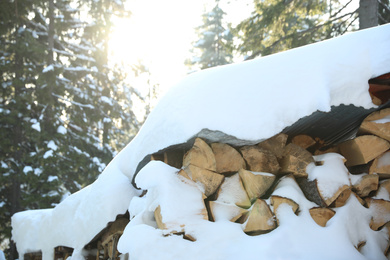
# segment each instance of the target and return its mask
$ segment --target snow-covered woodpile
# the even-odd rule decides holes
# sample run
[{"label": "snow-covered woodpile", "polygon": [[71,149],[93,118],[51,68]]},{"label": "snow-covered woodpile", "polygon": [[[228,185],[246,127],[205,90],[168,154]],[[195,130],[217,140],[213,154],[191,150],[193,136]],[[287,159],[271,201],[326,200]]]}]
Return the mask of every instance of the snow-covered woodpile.
[{"label": "snow-covered woodpile", "polygon": [[[342,207],[351,196],[355,197],[363,206],[371,210],[370,228],[374,230],[390,229],[390,142],[390,107],[370,114],[362,123],[357,137],[331,147],[324,147],[321,140],[305,135],[289,136],[282,133],[255,145],[235,147],[222,143],[207,143],[200,138],[196,138],[191,149],[184,153],[175,149],[152,155],[152,160],[158,160],[180,169],[177,174],[177,179],[192,188],[196,187],[203,195],[198,199],[204,199],[204,204],[196,211],[203,219],[212,221],[226,219],[241,224],[243,232],[249,235],[260,235],[278,228],[278,211],[285,206],[298,215],[301,202],[306,199],[314,203],[309,211],[312,218],[320,227],[325,227],[327,222],[336,214],[335,208]],[[195,240],[184,224],[164,218],[160,211],[181,211],[174,205],[165,204],[165,209],[157,206],[154,215],[158,228],[172,230],[168,235],[183,235],[183,239]],[[367,241],[359,241],[355,248],[360,251]],[[388,247],[382,252],[388,255]],[[386,235],[386,244],[390,238]]]}]

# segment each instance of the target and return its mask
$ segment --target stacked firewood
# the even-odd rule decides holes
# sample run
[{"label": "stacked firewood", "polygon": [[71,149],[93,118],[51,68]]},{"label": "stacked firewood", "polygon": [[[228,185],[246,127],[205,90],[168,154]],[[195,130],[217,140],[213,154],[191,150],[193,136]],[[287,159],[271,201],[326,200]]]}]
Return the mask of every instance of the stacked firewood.
[{"label": "stacked firewood", "polygon": [[[335,208],[343,206],[351,196],[355,196],[362,205],[368,208],[375,208],[381,214],[374,214],[371,220],[370,227],[374,230],[389,228],[390,203],[388,199],[390,190],[390,108],[371,113],[361,124],[357,137],[331,147],[324,147],[321,140],[306,135],[288,136],[282,133],[255,145],[236,147],[223,143],[207,143],[200,138],[196,138],[192,147],[188,151],[170,150],[152,155],[151,160],[159,160],[179,169],[178,178],[198,186],[203,193],[204,202],[203,218],[212,221],[227,217],[232,221],[241,224],[244,232],[250,235],[260,235],[271,231],[279,226],[278,211],[281,205],[286,204],[298,215],[301,207],[293,196],[282,195],[278,190],[287,185],[301,193],[304,198],[314,205],[309,211],[312,218],[319,226],[326,226],[328,220],[336,214]],[[332,173],[323,178],[314,178],[309,173],[320,168],[327,161],[323,158],[332,158],[341,163],[340,169],[346,169],[338,173]],[[154,211],[158,228],[166,229],[160,206]],[[332,174],[344,175],[332,178]],[[183,236],[188,239],[193,240],[192,236]],[[384,198],[378,194],[388,194]]]}]

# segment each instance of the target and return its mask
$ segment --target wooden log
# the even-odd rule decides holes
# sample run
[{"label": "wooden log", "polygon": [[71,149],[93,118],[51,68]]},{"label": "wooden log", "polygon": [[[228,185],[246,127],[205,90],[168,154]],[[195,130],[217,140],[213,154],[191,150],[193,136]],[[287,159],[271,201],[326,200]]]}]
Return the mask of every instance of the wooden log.
[{"label": "wooden log", "polygon": [[259,198],[266,193],[273,183],[276,177],[275,175],[268,173],[251,172],[251,171],[241,169],[239,172],[239,175],[243,183],[245,189],[247,193],[250,200],[250,201],[254,201]]},{"label": "wooden log", "polygon": [[218,189],[217,200],[220,202],[237,205],[237,206],[242,208],[246,208],[246,209],[251,207],[251,202],[244,187],[241,179],[238,173],[235,174],[229,177],[225,177],[225,178],[219,190]]},{"label": "wooden log", "polygon": [[371,174],[375,173],[378,174],[381,179],[387,178],[386,179],[390,178],[390,151],[388,151],[375,158],[372,164],[369,169],[369,173]]},{"label": "wooden log", "polygon": [[283,204],[288,204],[291,208],[295,215],[299,208],[299,206],[296,202],[291,199],[285,197],[274,195],[273,194],[270,198],[270,202],[273,207],[273,211],[276,218],[277,223],[279,226],[278,212],[279,206]]},{"label": "wooden log", "polygon": [[366,199],[366,201],[371,211],[372,216],[370,224],[370,228],[374,230],[378,230],[390,221],[390,201],[385,200],[381,199],[376,199],[368,198],[370,199]]},{"label": "wooden log", "polygon": [[362,133],[368,134],[372,134],[380,137],[388,141],[390,141],[390,108],[386,108],[372,113],[368,116],[365,118],[360,127],[359,131]]},{"label": "wooden log", "polygon": [[352,187],[356,194],[363,198],[368,196],[372,191],[376,191],[378,188],[379,180],[379,176],[375,174],[369,174],[362,176],[356,183],[352,183]]},{"label": "wooden log", "polygon": [[307,177],[306,168],[309,163],[314,162],[314,160],[312,154],[306,150],[299,146],[291,143],[286,146],[284,153],[284,155],[281,161],[281,169],[280,171],[287,174],[292,173],[296,178],[303,177]]},{"label": "wooden log", "polygon": [[[387,180],[382,181],[379,183],[379,187],[377,191],[377,196],[385,196],[386,198],[390,197],[390,179],[385,179]],[[379,193],[383,193],[384,192],[388,194],[381,194]]]},{"label": "wooden log", "polygon": [[334,216],[336,212],[334,210],[327,208],[318,207],[314,207],[309,210],[309,212],[314,221],[320,226],[325,227],[327,222]]},{"label": "wooden log", "polygon": [[210,213],[213,221],[228,220],[232,222],[236,222],[239,219],[244,215],[248,213],[248,210],[238,207],[234,204],[220,203],[222,202],[216,201],[209,201]]},{"label": "wooden log", "polygon": [[301,147],[304,149],[307,149],[316,145],[316,142],[312,137],[308,135],[303,134],[301,135],[294,136],[291,140],[291,144],[292,143]]},{"label": "wooden log", "polygon": [[264,141],[257,144],[257,146],[263,149],[270,151],[279,159],[283,156],[284,148],[285,148],[288,137],[289,136],[283,133],[280,133]]},{"label": "wooden log", "polygon": [[183,161],[184,151],[181,149],[175,149],[167,151],[166,151],[162,153],[158,153],[151,155],[151,160],[156,160],[161,161],[171,166],[179,169],[182,167]]},{"label": "wooden log", "polygon": [[345,205],[347,200],[348,200],[352,193],[352,191],[350,187],[349,187],[345,189],[344,189],[334,201],[331,205],[333,205],[334,208],[341,207]]},{"label": "wooden log", "polygon": [[245,146],[240,149],[240,151],[248,167],[248,170],[258,172],[267,172],[275,174],[277,174],[280,168],[279,164],[275,155],[271,152],[267,150],[260,148],[256,146]]},{"label": "wooden log", "polygon": [[250,235],[255,235],[262,234],[268,232],[272,230],[276,227],[274,216],[268,205],[265,201],[261,199],[257,199],[253,205],[248,215],[248,219],[244,224],[244,232]]},{"label": "wooden log", "polygon": [[340,144],[340,151],[343,156],[347,159],[346,166],[352,166],[356,165],[365,164],[369,162],[377,157],[389,149],[390,149],[390,144],[385,140],[376,136],[372,135],[365,135],[354,138],[355,139],[344,142]]},{"label": "wooden log", "polygon": [[229,145],[228,144],[220,143],[212,143],[211,148],[214,154],[216,162],[216,172],[221,174],[226,173],[238,172],[241,169],[245,169],[246,165],[246,164],[240,153],[235,149]]},{"label": "wooden log", "polygon": [[[311,181],[306,178],[298,178],[297,181],[302,190],[306,197],[306,198],[315,203],[321,207],[327,207],[331,205],[344,191],[349,189],[351,188],[347,185],[343,185],[338,188],[334,193],[330,194],[329,195],[327,191],[322,191],[318,186],[318,180],[316,179],[312,181]],[[349,197],[348,191],[346,191],[346,192],[340,200],[338,205],[341,205],[343,200],[345,202],[344,196],[345,197]]]},{"label": "wooden log", "polygon": [[185,175],[184,173],[180,171],[179,174],[185,177],[186,177],[187,174],[187,177],[196,183],[200,185],[202,191],[205,195],[207,197],[215,193],[222,183],[224,176],[215,172],[214,172],[191,164],[181,170],[185,172]]},{"label": "wooden log", "polygon": [[196,138],[193,147],[184,155],[183,162],[183,167],[186,167],[190,165],[190,164],[198,167],[212,171],[216,172],[216,162],[214,154],[210,146],[204,141],[200,138]]},{"label": "wooden log", "polygon": [[340,153],[340,150],[338,146],[334,146],[324,149],[325,148],[320,148],[314,151],[314,155],[319,155],[329,153]]}]

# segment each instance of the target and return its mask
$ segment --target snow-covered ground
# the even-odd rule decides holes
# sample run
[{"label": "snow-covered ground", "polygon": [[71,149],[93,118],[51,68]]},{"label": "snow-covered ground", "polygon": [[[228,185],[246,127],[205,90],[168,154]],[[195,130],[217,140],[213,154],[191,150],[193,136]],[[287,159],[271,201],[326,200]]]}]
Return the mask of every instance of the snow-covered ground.
[{"label": "snow-covered ground", "polygon": [[[260,236],[249,236],[244,233],[241,225],[223,219],[213,222],[205,220],[198,214],[202,209],[198,203],[201,193],[194,187],[177,180],[176,169],[159,162],[151,162],[140,171],[135,179],[137,185],[149,191],[145,197],[139,198],[139,192],[132,187],[130,183],[140,162],[148,155],[175,144],[185,143],[196,135],[214,141],[221,141],[233,144],[252,144],[273,136],[303,117],[309,115],[318,110],[328,112],[333,105],[348,104],[369,108],[374,107],[368,92],[368,80],[390,71],[390,24],[378,27],[353,33],[341,37],[250,61],[206,70],[190,75],[171,89],[159,103],[150,115],[139,133],[127,147],[115,157],[95,182],[81,191],[70,196],[53,209],[20,212],[12,216],[13,236],[20,254],[31,251],[42,250],[44,259],[52,259],[53,247],[61,245],[75,248],[72,259],[81,259],[82,247],[86,244],[118,214],[122,214],[129,208],[132,219],[119,242],[118,249],[123,253],[129,252],[132,259],[237,259],[250,258],[279,259],[386,259],[383,254],[386,231],[373,231],[368,227],[371,211],[364,207],[352,195],[345,206],[336,209],[336,214],[325,227],[318,226],[312,219],[307,209],[314,203],[307,201],[292,185],[284,185],[278,192],[296,196],[296,201],[301,207],[300,213],[296,216],[289,207],[281,207],[278,213],[279,227],[271,232]],[[185,224],[186,231],[196,238],[196,242],[191,242],[179,236],[164,236],[173,226],[164,231],[157,229],[152,213],[161,203],[171,210],[161,212],[164,219],[174,222],[177,217]],[[330,170],[345,173],[345,178],[336,178],[342,183],[348,180],[345,166],[336,155],[327,159],[336,163],[324,163]],[[310,178],[321,178],[321,172],[311,168]],[[361,241],[367,241],[361,254],[354,247]],[[325,185],[329,180],[325,178]]]}]

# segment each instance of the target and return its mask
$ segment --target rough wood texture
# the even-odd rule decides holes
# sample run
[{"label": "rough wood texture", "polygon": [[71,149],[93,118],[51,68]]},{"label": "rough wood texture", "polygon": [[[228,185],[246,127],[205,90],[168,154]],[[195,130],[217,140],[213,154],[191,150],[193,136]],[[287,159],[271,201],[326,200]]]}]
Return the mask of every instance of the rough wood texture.
[{"label": "rough wood texture", "polygon": [[162,229],[166,229],[166,226],[164,222],[163,224],[161,212],[161,208],[160,205],[155,209],[154,214],[154,215],[156,222],[158,228],[164,230]]},{"label": "rough wood texture", "polygon": [[245,169],[246,165],[246,164],[240,153],[235,149],[229,145],[228,144],[218,143],[212,143],[211,146],[213,152],[215,156],[216,164],[216,172],[221,173],[228,173],[237,172],[241,169]]},{"label": "rough wood texture", "polygon": [[352,193],[352,189],[351,191],[350,187],[343,186],[342,188],[345,188],[337,197],[332,204],[335,208],[344,206]]},{"label": "rough wood texture", "polygon": [[298,136],[294,136],[291,140],[291,144],[292,143],[301,147],[305,149],[306,149],[315,145],[316,143],[316,142],[311,136],[307,135],[296,135]]},{"label": "rough wood texture", "polygon": [[273,153],[268,150],[263,149],[256,146],[245,146],[240,149],[241,153],[248,166],[248,170],[259,172],[278,173],[280,167],[276,157]]},{"label": "rough wood texture", "polygon": [[376,191],[378,188],[379,180],[379,176],[375,174],[367,174],[369,175],[364,175],[357,183],[353,184],[353,190],[361,197],[367,197],[372,191]]},{"label": "rough wood texture", "polygon": [[277,223],[279,224],[278,213],[278,209],[280,205],[284,204],[288,204],[291,208],[294,213],[298,212],[299,206],[294,200],[288,198],[275,195],[272,195],[270,198],[271,205],[273,206],[273,211],[276,218]]},{"label": "rough wood texture", "polygon": [[327,222],[335,215],[335,211],[331,209],[327,208],[317,207],[313,208],[312,207],[309,211],[311,216],[315,222],[319,225],[323,227],[325,227]]},{"label": "rough wood texture", "polygon": [[385,140],[376,136],[372,135],[366,135],[360,136],[352,140],[347,141],[340,144],[340,151],[343,156],[347,159],[346,166],[352,166],[356,165],[365,164],[374,159],[386,151],[390,148],[390,144]]},{"label": "rough wood texture", "polygon": [[257,146],[264,149],[271,151],[278,159],[282,157],[283,156],[284,148],[285,148],[288,137],[286,134],[282,133],[280,133],[258,144]]},{"label": "rough wood texture", "polygon": [[372,113],[367,117],[364,120],[361,125],[359,130],[361,133],[372,134],[380,137],[387,140],[388,141],[390,141],[390,108],[386,108]]},{"label": "rough wood texture", "polygon": [[300,177],[307,177],[306,168],[309,163],[314,162],[314,160],[312,154],[306,150],[299,146],[291,143],[286,146],[284,153],[284,155],[281,161],[281,172],[286,173],[292,173],[295,177],[299,178]]},{"label": "rough wood texture", "polygon": [[196,183],[201,185],[202,189],[203,189],[202,192],[208,197],[214,193],[216,192],[216,191],[220,186],[224,178],[224,176],[215,172],[193,165],[188,165],[188,166],[183,169],[183,170],[186,174],[180,171],[179,174],[192,180]]},{"label": "rough wood texture", "polygon": [[265,233],[270,231],[277,227],[276,225],[273,214],[268,205],[265,201],[261,199],[257,199],[250,211],[246,222],[244,225],[244,232],[245,232],[251,235],[255,235]]},{"label": "rough wood texture", "polygon": [[266,173],[262,174],[263,173],[254,173],[250,171],[241,169],[239,172],[239,175],[243,183],[245,189],[247,193],[250,200],[253,201],[259,198],[266,193],[273,183],[276,177],[274,175]]},{"label": "rough wood texture", "polygon": [[214,154],[212,150],[208,144],[200,138],[196,138],[193,147],[184,155],[183,162],[183,167],[186,167],[190,165],[190,164],[196,166],[212,171],[216,172],[216,163]]},{"label": "rough wood texture", "polygon": [[381,199],[371,199],[371,198],[366,200],[367,203],[372,213],[372,216],[370,225],[371,229],[376,230],[380,229],[383,226],[390,221],[390,201],[385,200]]}]

